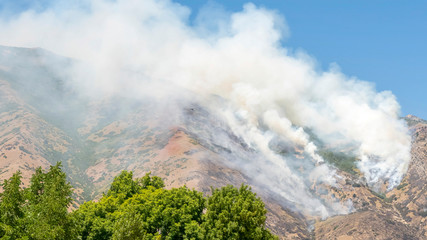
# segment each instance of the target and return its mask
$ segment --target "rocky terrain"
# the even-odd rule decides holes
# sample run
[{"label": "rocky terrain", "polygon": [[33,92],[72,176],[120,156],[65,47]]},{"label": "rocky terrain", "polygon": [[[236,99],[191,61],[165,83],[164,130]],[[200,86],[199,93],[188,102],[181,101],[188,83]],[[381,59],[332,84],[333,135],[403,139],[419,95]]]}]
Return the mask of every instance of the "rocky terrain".
[{"label": "rocky terrain", "polygon": [[427,239],[427,201],[426,194],[427,180],[426,176],[427,170],[427,122],[414,116],[409,115],[405,118],[410,128],[413,139],[411,154],[412,158],[407,174],[399,186],[386,193],[375,193],[365,187],[352,183],[351,180],[346,180],[348,184],[343,186],[339,191],[343,199],[350,198],[355,204],[356,212],[345,216],[338,216],[316,223],[314,232],[316,239]]},{"label": "rocky terrain", "polygon": [[[337,169],[337,186],[313,185],[310,190],[324,201],[338,201],[343,204],[352,203],[352,214],[330,217],[326,219],[299,212],[285,204],[279,202],[274,194],[253,181],[254,176],[247,176],[227,161],[227,155],[250,156],[254,153],[224,123],[206,108],[195,103],[184,104],[182,109],[174,110],[180,113],[178,119],[165,124],[164,110],[159,111],[156,104],[147,99],[107,98],[95,101],[76,97],[76,93],[69,87],[58,69],[66,68],[72,60],[58,57],[41,49],[29,49],[0,47],[0,180],[10,177],[13,172],[20,170],[24,177],[24,182],[28,183],[31,172],[38,166],[45,168],[57,161],[61,161],[75,189],[75,194],[79,202],[99,197],[112,181],[113,177],[123,170],[131,170],[137,178],[149,171],[163,178],[168,188],[185,185],[210,194],[210,186],[216,187],[232,184],[238,186],[243,183],[250,184],[266,203],[268,211],[267,226],[276,234],[285,239],[427,239],[427,200],[426,196],[427,176],[427,122],[414,116],[405,117],[413,137],[412,148],[412,160],[405,178],[399,186],[388,192],[383,191],[375,192],[367,186],[360,172],[351,167],[354,160],[347,158],[342,160],[349,161],[350,167],[346,167],[330,162]],[[277,149],[298,157],[300,149]]]}]

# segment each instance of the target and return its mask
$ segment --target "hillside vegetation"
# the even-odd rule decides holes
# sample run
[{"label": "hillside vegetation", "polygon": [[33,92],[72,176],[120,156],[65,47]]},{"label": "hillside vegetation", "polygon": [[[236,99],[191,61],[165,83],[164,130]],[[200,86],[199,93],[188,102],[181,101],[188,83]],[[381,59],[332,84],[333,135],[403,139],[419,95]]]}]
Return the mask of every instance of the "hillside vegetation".
[{"label": "hillside vegetation", "polygon": [[61,168],[61,163],[57,163],[46,172],[39,167],[32,176],[29,188],[21,188],[21,172],[17,172],[2,184],[3,190],[0,196],[0,239],[89,239],[93,240],[110,239],[278,239],[265,228],[266,210],[260,198],[246,185],[236,188],[230,185],[217,189],[212,188],[212,196],[204,197],[202,193],[195,190],[191,190],[184,186],[179,188],[165,189],[163,180],[156,176],[150,176],[150,172],[141,178],[133,179],[133,172],[123,171],[115,177],[107,193],[98,201],[90,201],[86,202],[72,212],[68,210],[72,202],[72,186],[66,181],[66,175]]}]

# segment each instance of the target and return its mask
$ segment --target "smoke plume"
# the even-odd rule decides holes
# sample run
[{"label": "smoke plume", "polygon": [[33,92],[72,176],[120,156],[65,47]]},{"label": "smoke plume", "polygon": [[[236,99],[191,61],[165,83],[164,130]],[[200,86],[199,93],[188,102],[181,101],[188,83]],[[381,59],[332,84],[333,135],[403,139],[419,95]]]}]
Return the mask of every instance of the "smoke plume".
[{"label": "smoke plume", "polygon": [[[166,0],[157,1],[151,0],[94,0],[72,5],[61,2],[41,10],[29,9],[19,14],[0,19],[0,44],[23,47],[41,47],[61,55],[76,59],[79,63],[70,72],[71,84],[82,95],[96,97],[111,95],[155,98],[161,101],[192,100],[186,92],[194,94],[199,102],[210,109],[228,124],[229,129],[260,155],[254,158],[246,156],[228,156],[230,163],[266,186],[287,201],[299,205],[313,214],[325,216],[349,211],[346,206],[325,205],[312,196],[307,186],[313,182],[321,182],[333,185],[335,170],[325,163],[319,152],[318,142],[312,139],[313,134],[327,147],[336,151],[346,151],[359,159],[358,166],[370,186],[374,187],[387,180],[389,190],[399,183],[408,166],[410,159],[410,139],[406,125],[399,118],[399,105],[391,92],[376,92],[374,84],[345,76],[335,65],[326,71],[320,70],[313,58],[302,52],[294,52],[283,46],[282,40],[288,37],[288,29],[284,17],[274,12],[251,4],[245,4],[241,12],[228,13],[215,6],[215,15],[205,10],[200,12],[194,24],[189,21],[190,10],[185,6]],[[274,149],[274,142],[284,143],[291,148],[301,149],[302,159],[277,153]],[[222,105],[210,101],[214,95],[224,100]],[[296,172],[294,168],[303,164],[307,170],[303,173]]]}]

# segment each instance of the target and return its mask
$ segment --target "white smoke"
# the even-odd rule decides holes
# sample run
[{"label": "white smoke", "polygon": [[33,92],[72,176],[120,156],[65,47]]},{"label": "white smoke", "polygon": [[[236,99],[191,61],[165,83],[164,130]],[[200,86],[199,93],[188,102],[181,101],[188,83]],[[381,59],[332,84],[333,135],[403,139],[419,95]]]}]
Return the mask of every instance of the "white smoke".
[{"label": "white smoke", "polygon": [[347,77],[334,67],[325,72],[319,71],[313,59],[303,53],[292,53],[279,42],[289,34],[284,18],[272,11],[247,3],[241,12],[229,14],[222,12],[217,14],[224,16],[218,24],[199,14],[199,23],[194,27],[188,24],[190,9],[166,0],[157,1],[151,0],[84,1],[84,8],[62,4],[39,12],[29,10],[11,18],[0,20],[0,44],[24,47],[41,47],[62,55],[81,60],[88,68],[73,69],[74,83],[87,94],[105,95],[110,94],[142,96],[149,96],[166,99],[169,94],[180,95],[174,89],[185,88],[207,99],[213,95],[218,95],[229,102],[230,106],[216,109],[228,123],[232,130],[248,144],[265,156],[265,162],[251,162],[261,166],[243,167],[249,176],[256,169],[260,180],[288,201],[298,203],[313,213],[324,216],[347,211],[343,208],[331,212],[309,193],[305,177],[296,173],[288,166],[289,161],[271,150],[269,144],[274,137],[278,137],[303,150],[306,157],[313,160],[313,168],[307,177],[314,181],[321,181],[333,184],[334,171],[322,163],[323,159],[317,154],[318,148],[304,129],[309,128],[326,144],[336,149],[345,149],[349,146],[360,159],[358,166],[371,186],[384,181],[389,181],[389,188],[396,186],[407,169],[410,158],[410,138],[405,124],[398,118],[400,109],[395,97],[389,92],[376,92],[373,84]]}]

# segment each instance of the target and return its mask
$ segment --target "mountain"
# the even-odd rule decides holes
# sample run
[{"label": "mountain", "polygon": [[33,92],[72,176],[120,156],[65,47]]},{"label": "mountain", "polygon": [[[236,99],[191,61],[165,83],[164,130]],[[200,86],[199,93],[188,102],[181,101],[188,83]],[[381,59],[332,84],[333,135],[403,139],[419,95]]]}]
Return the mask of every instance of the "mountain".
[{"label": "mountain", "polygon": [[[267,225],[274,233],[285,239],[427,239],[426,167],[427,163],[427,122],[414,116],[405,117],[412,136],[411,162],[404,178],[396,188],[386,192],[386,181],[378,190],[370,185],[356,166],[358,159],[349,151],[337,150],[318,139],[315,133],[307,129],[311,138],[320,148],[319,153],[327,162],[321,164],[312,162],[301,147],[273,137],[268,146],[280,157],[292,159],[290,170],[308,179],[303,186],[307,186],[307,203],[300,202],[283,189],[280,182],[272,182],[265,173],[269,163],[257,149],[246,142],[212,106],[225,104],[221,97],[213,95],[201,102],[192,92],[181,92],[191,99],[166,102],[148,97],[118,96],[89,97],[81,94],[81,90],[72,83],[67,72],[77,65],[79,61],[59,56],[42,49],[0,47],[0,179],[9,178],[15,171],[20,170],[27,185],[31,173],[38,166],[45,168],[57,161],[62,161],[66,172],[75,188],[76,205],[83,201],[99,198],[112,181],[113,177],[123,170],[132,170],[137,178],[149,171],[164,179],[167,189],[184,185],[209,194],[211,186],[218,187],[228,184],[238,186],[244,183],[251,185],[264,201],[268,210]],[[334,169],[334,184],[319,182],[312,176],[315,169]],[[327,208],[328,214],[323,216],[315,211],[303,207],[311,204]],[[289,187],[299,193],[299,185]]]},{"label": "mountain", "polygon": [[400,185],[385,194],[378,194],[354,185],[346,187],[344,192],[344,198],[352,198],[353,202],[362,202],[362,206],[356,207],[357,211],[349,215],[332,217],[324,221],[316,223],[315,230],[315,237],[321,239],[337,239],[346,237],[349,239],[427,239],[427,197],[426,199],[427,181],[426,175],[427,165],[427,144],[426,140],[427,132],[427,122],[409,114],[405,119],[410,127],[412,138],[412,147],[411,151],[412,159],[406,174]]}]

